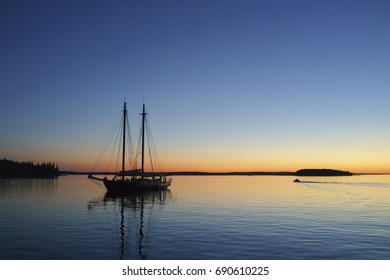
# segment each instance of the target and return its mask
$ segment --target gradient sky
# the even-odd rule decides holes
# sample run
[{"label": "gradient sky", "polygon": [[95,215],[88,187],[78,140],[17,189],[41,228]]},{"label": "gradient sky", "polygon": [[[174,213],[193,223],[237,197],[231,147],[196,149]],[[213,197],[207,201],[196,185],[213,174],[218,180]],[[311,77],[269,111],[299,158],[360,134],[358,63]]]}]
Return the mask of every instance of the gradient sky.
[{"label": "gradient sky", "polygon": [[138,115],[144,97],[146,103],[154,139],[157,145],[161,162],[165,170],[241,171],[294,171],[301,168],[333,168],[361,172],[390,172],[390,0],[344,1],[221,0],[99,1],[9,1],[0,1],[0,156],[15,160],[54,161],[64,170],[90,171],[126,98],[134,132],[138,129]]}]

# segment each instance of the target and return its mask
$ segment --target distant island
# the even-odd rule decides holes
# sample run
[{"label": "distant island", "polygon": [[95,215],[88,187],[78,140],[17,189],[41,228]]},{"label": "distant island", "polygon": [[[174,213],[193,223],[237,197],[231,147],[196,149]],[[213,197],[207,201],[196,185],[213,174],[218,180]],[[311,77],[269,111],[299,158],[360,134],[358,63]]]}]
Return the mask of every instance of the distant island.
[{"label": "distant island", "polygon": [[59,176],[60,174],[57,164],[51,162],[47,163],[38,163],[34,164],[32,161],[26,162],[18,162],[5,159],[0,160],[0,178],[50,178]]},{"label": "distant island", "polygon": [[302,169],[297,171],[296,171],[294,175],[299,176],[351,176],[354,174],[348,171],[344,171],[331,169]]}]

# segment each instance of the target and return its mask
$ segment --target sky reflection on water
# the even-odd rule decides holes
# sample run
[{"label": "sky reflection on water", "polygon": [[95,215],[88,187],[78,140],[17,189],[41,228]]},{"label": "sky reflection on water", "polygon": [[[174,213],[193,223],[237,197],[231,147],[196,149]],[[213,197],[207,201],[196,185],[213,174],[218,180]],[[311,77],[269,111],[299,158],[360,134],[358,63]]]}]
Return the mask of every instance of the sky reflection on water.
[{"label": "sky reflection on water", "polygon": [[106,196],[105,190],[92,183],[83,176],[65,176],[54,180],[4,179],[0,180],[0,223],[2,227],[0,234],[0,259],[390,259],[390,176],[362,176],[331,178],[300,178],[308,182],[292,183],[294,177],[284,176],[222,176],[176,177],[169,191],[121,197]]}]

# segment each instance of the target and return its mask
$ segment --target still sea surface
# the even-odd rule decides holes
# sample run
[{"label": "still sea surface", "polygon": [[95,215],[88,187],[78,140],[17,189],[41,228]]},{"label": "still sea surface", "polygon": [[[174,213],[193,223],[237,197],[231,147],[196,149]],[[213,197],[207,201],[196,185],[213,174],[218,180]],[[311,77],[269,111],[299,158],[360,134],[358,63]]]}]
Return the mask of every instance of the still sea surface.
[{"label": "still sea surface", "polygon": [[0,179],[0,259],[163,259],[353,259],[390,259],[390,175],[365,175],[349,177],[302,177],[303,183],[291,183],[296,177],[286,176],[176,176],[171,187],[166,191],[119,197],[106,196],[106,191],[83,176],[62,176],[57,179]]}]

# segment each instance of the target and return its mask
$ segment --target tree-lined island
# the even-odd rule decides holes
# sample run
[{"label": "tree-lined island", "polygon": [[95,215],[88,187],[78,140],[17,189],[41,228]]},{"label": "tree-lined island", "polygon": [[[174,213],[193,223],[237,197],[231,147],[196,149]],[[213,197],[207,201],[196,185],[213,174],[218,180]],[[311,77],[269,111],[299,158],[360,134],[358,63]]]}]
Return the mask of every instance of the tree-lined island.
[{"label": "tree-lined island", "polygon": [[345,171],[330,169],[303,169],[296,171],[294,175],[299,176],[353,176],[353,173],[349,172],[350,171]]},{"label": "tree-lined island", "polygon": [[59,166],[52,162],[44,163],[33,163],[32,161],[26,162],[19,162],[5,159],[0,160],[0,177],[3,178],[51,178],[59,176],[60,172],[58,167]]}]

